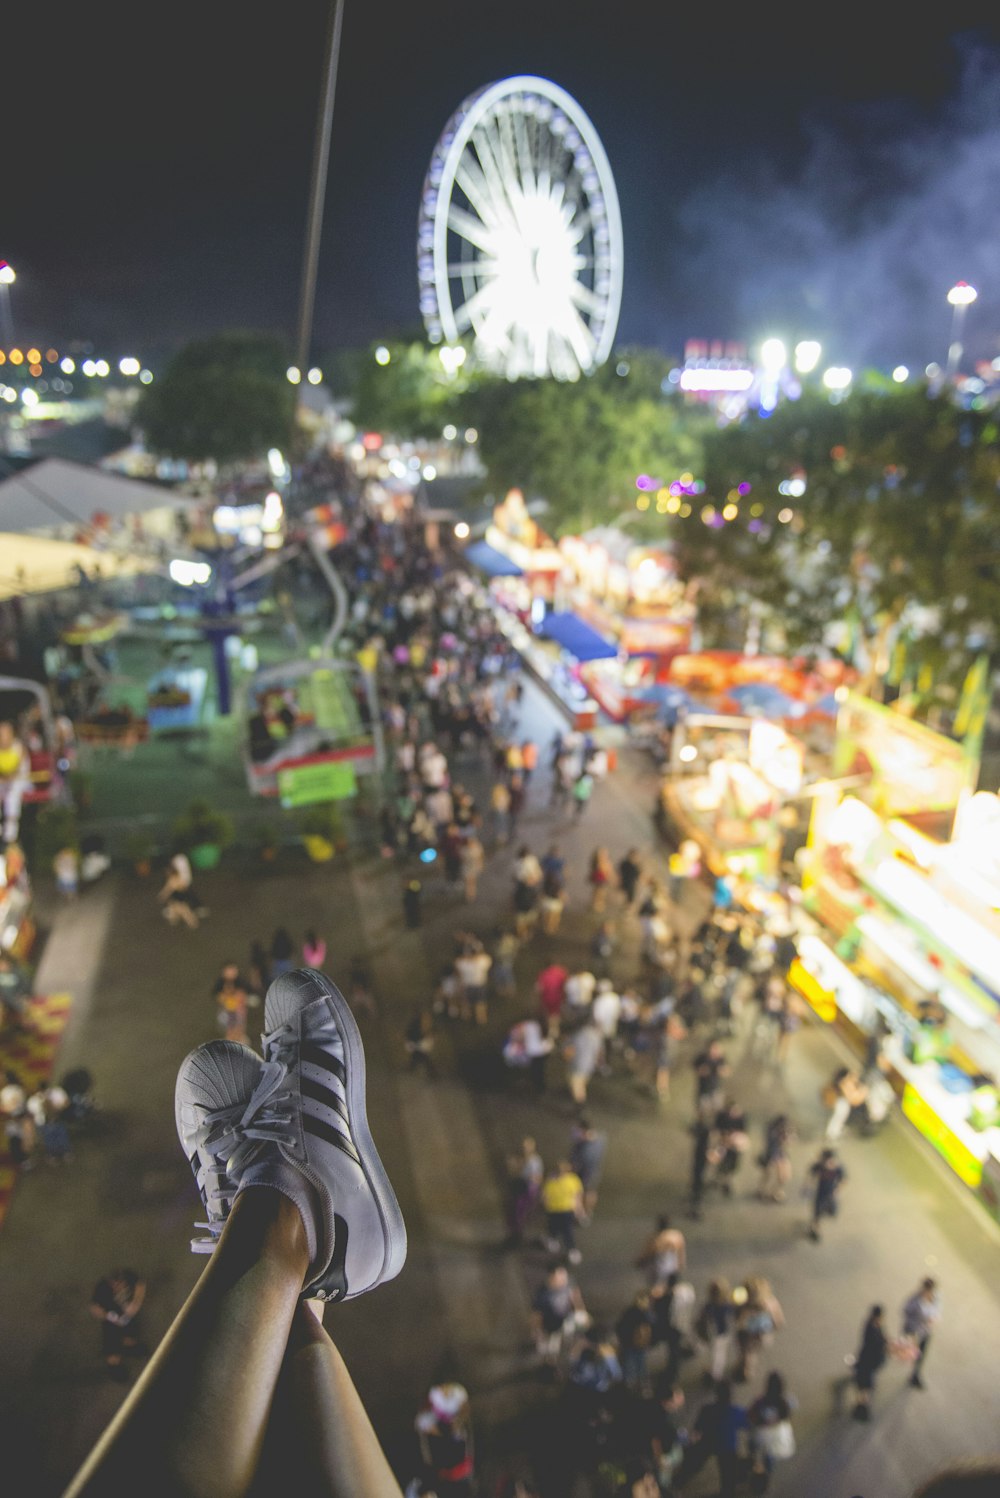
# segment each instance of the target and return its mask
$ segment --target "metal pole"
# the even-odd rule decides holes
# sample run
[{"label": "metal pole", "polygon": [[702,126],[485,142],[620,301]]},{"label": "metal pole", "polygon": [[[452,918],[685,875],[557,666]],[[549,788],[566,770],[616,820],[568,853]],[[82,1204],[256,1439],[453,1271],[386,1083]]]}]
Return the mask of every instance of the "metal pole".
[{"label": "metal pole", "polygon": [[308,368],[312,329],[319,254],[328,170],[330,144],[343,16],[345,0],[333,0],[326,41],[324,83],[318,108],[300,299],[296,357],[303,379]]}]

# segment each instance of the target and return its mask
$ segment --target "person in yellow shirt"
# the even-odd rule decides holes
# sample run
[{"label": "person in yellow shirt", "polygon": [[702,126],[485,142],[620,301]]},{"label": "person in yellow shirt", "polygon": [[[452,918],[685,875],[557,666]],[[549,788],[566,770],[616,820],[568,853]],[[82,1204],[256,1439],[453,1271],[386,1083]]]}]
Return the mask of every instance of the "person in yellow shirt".
[{"label": "person in yellow shirt", "polygon": [[541,1201],[546,1217],[548,1251],[555,1253],[562,1249],[571,1263],[579,1263],[581,1255],[576,1246],[575,1235],[576,1226],[584,1213],[584,1190],[582,1182],[567,1160],[561,1160],[548,1175],[542,1187]]},{"label": "person in yellow shirt", "polygon": [[2,836],[5,844],[15,843],[18,837],[21,804],[25,791],[30,788],[30,764],[27,753],[11,722],[3,720],[0,724],[0,807],[3,813]]}]

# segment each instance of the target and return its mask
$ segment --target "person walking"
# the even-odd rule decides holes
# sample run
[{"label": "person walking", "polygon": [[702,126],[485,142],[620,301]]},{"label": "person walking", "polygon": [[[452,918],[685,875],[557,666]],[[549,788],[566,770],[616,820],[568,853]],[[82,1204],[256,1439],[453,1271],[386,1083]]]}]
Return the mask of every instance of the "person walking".
[{"label": "person walking", "polygon": [[539,1201],[544,1175],[543,1163],[533,1137],[525,1136],[517,1150],[507,1160],[509,1190],[507,1218],[510,1244],[516,1245],[521,1242],[528,1222]]},{"label": "person walking", "polygon": [[422,1067],[426,1077],[430,1080],[435,1080],[437,1073],[433,1058],[433,1052],[435,1040],[433,1012],[427,1007],[416,1009],[405,1032],[404,1041],[409,1058],[409,1070],[414,1073]]},{"label": "person walking", "polygon": [[741,1454],[748,1425],[747,1411],[733,1401],[731,1384],[723,1379],[716,1388],[713,1399],[700,1410],[692,1428],[690,1441],[678,1474],[676,1485],[682,1489],[714,1458],[718,1469],[720,1498],[734,1498],[741,1464]]},{"label": "person walking", "polygon": [[763,1201],[784,1202],[785,1193],[791,1174],[789,1147],[794,1135],[794,1129],[787,1115],[779,1114],[770,1120],[766,1127],[764,1147],[757,1161],[762,1172],[757,1195]]},{"label": "person walking", "polygon": [[584,1212],[584,1191],[583,1184],[566,1159],[562,1159],[552,1169],[544,1181],[541,1192],[541,1204],[546,1216],[547,1241],[546,1246],[549,1252],[556,1253],[562,1250],[571,1263],[579,1263],[581,1255],[576,1245],[576,1227]]},{"label": "person walking", "polygon": [[625,910],[631,910],[635,902],[642,873],[642,867],[638,850],[631,848],[619,862],[617,871],[619,888],[623,897]]},{"label": "person walking", "polygon": [[624,1382],[627,1388],[642,1396],[648,1394],[648,1354],[653,1338],[653,1315],[649,1292],[645,1290],[637,1293],[632,1302],[619,1317],[615,1329],[620,1355],[620,1363]]},{"label": "person walking", "polygon": [[723,1081],[729,1074],[730,1068],[719,1040],[711,1040],[705,1050],[695,1057],[693,1064],[695,1075],[697,1120],[707,1125],[713,1121],[723,1104]]},{"label": "person walking", "polygon": [[193,887],[193,876],[190,861],[182,851],[171,856],[164,884],[156,896],[163,906],[163,913],[169,924],[176,925],[178,921],[192,929],[197,929],[199,924],[199,902]]},{"label": "person walking", "polygon": [[322,967],[326,959],[327,951],[326,940],[319,936],[314,929],[310,928],[305,934],[302,950],[303,965],[318,969]]},{"label": "person walking", "polygon": [[825,1131],[825,1137],[828,1143],[835,1143],[841,1136],[855,1108],[862,1107],[866,1098],[866,1091],[857,1074],[849,1068],[841,1067],[834,1074],[830,1082],[823,1091],[822,1101],[831,1110]]},{"label": "person walking", "polygon": [[795,1399],[787,1393],[783,1377],[779,1372],[773,1371],[768,1375],[763,1393],[751,1404],[747,1412],[749,1421],[752,1458],[751,1475],[751,1492],[762,1495],[768,1491],[775,1463],[789,1459],[795,1454],[796,1446],[791,1417],[796,1405]]},{"label": "person walking", "polygon": [[566,986],[569,975],[566,968],[559,962],[551,962],[540,972],[536,981],[536,991],[543,1016],[547,1034],[554,1039],[559,1035],[561,1017],[566,995]]},{"label": "person walking", "polygon": [[294,944],[286,928],[282,926],[277,928],[272,939],[270,950],[272,975],[276,977],[291,972],[294,966]]},{"label": "person walking", "polygon": [[593,776],[584,770],[573,782],[571,793],[575,821],[579,821],[586,810],[592,796],[594,783]]},{"label": "person walking", "polygon": [[421,1459],[432,1492],[452,1495],[456,1498],[469,1498],[474,1491],[475,1473],[474,1450],[468,1392],[459,1383],[444,1383],[430,1388],[424,1407],[418,1413],[415,1424]]},{"label": "person walking", "polygon": [[607,895],[615,879],[614,867],[607,849],[603,847],[596,847],[591,856],[588,874],[588,881],[591,886],[591,908],[596,914],[603,915],[607,902]]},{"label": "person walking", "polygon": [[940,1318],[940,1305],[936,1281],[930,1277],[923,1279],[917,1290],[908,1299],[903,1306],[901,1332],[903,1337],[915,1343],[918,1351],[909,1382],[912,1387],[923,1389],[922,1372],[932,1334]]},{"label": "person walking", "polygon": [[725,1377],[732,1349],[734,1324],[736,1308],[733,1302],[731,1288],[727,1280],[717,1276],[709,1284],[706,1298],[695,1323],[696,1335],[708,1348],[708,1364],[707,1377],[715,1386]]},{"label": "person walking", "polygon": [[105,1365],[111,1377],[123,1382],[129,1381],[129,1372],[123,1361],[125,1355],[146,1356],[146,1348],[141,1338],[138,1317],[145,1299],[146,1284],[134,1269],[119,1268],[113,1270],[96,1284],[91,1297],[90,1314],[101,1323],[101,1347]]},{"label": "person walking", "polygon": [[490,792],[490,808],[494,842],[498,845],[504,845],[509,839],[511,832],[510,810],[511,802],[510,792],[504,779],[497,779]]},{"label": "person walking", "polygon": [[[742,1287],[742,1303],[738,1307],[736,1319],[736,1337],[738,1353],[737,1366],[733,1376],[734,1382],[744,1382],[754,1377],[761,1352],[772,1341],[774,1334],[784,1326],[783,1311],[767,1280],[761,1276],[750,1276]],[[739,1289],[734,1295],[734,1299],[739,1298]]]},{"label": "person walking", "polygon": [[686,1241],[683,1233],[672,1226],[670,1218],[664,1214],[657,1219],[654,1231],[643,1247],[635,1262],[636,1268],[645,1270],[650,1288],[666,1283],[672,1273],[683,1271],[686,1267]]},{"label": "person walking", "polygon": [[463,840],[460,855],[460,868],[464,890],[464,896],[467,903],[474,903],[477,897],[478,885],[485,863],[485,853],[480,839],[473,833]]},{"label": "person walking", "polygon": [[467,948],[456,957],[454,966],[461,985],[463,1017],[472,1019],[481,1028],[487,1024],[488,1016],[487,1000],[489,975],[494,961],[478,940],[471,939]]},{"label": "person walking", "polygon": [[580,1107],[586,1106],[589,1085],[594,1074],[601,1062],[605,1051],[603,1034],[589,1015],[580,1027],[571,1033],[564,1048],[564,1056],[566,1061],[568,1086],[574,1102]]},{"label": "person walking", "polygon": [[688,1214],[692,1220],[699,1220],[702,1214],[701,1210],[704,1194],[706,1173],[712,1154],[712,1130],[706,1122],[699,1120],[692,1125],[693,1146],[688,1203]]},{"label": "person walking", "polygon": [[839,1208],[838,1192],[847,1175],[834,1149],[826,1146],[810,1169],[810,1173],[815,1183],[812,1218],[809,1229],[809,1236],[813,1242],[820,1242],[820,1225],[823,1218],[836,1216]]},{"label": "person walking", "polygon": [[886,1362],[888,1353],[888,1341],[883,1324],[883,1306],[873,1305],[863,1326],[861,1342],[854,1361],[853,1377],[856,1395],[852,1416],[855,1420],[866,1422],[871,1421],[871,1400],[874,1392],[876,1375]]},{"label": "person walking", "polygon": [[580,1290],[563,1265],[554,1265],[549,1270],[532,1303],[531,1330],[537,1353],[543,1364],[553,1369],[557,1367],[565,1341],[589,1324],[589,1319]]},{"label": "person walking", "polygon": [[583,1221],[591,1220],[597,1205],[598,1193],[607,1147],[607,1135],[596,1129],[588,1117],[581,1115],[571,1132],[570,1165],[582,1182],[584,1190]]},{"label": "person walking", "polygon": [[725,1196],[732,1196],[733,1183],[743,1155],[749,1145],[747,1114],[733,1099],[728,1098],[714,1120],[717,1160],[714,1180]]}]

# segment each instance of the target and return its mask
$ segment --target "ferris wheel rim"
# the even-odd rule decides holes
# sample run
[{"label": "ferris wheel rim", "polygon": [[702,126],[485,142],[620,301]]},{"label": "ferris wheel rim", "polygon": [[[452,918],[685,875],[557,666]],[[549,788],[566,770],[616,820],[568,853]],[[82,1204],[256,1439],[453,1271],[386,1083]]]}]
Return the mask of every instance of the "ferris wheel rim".
[{"label": "ferris wheel rim", "polygon": [[[467,97],[451,115],[439,140],[425,184],[419,219],[418,242],[422,242],[424,225],[430,223],[435,321],[444,340],[456,343],[461,337],[451,293],[447,246],[453,197],[459,166],[478,126],[493,116],[500,102],[520,97],[539,97],[560,111],[578,135],[597,179],[606,244],[599,252],[595,245],[594,264],[599,254],[607,290],[591,293],[602,301],[600,324],[586,369],[582,362],[576,376],[594,370],[608,359],[612,351],[620,313],[623,282],[623,234],[620,206],[611,165],[595,125],[578,101],[561,86],[537,75],[520,74],[488,84]],[[587,191],[588,215],[596,194]],[[589,292],[584,282],[576,283]]]}]

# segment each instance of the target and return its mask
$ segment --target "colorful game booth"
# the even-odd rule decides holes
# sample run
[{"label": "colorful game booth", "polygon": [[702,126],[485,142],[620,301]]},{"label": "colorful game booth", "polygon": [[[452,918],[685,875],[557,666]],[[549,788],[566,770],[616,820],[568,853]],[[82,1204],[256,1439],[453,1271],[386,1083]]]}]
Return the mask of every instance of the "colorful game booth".
[{"label": "colorful game booth", "polygon": [[816,799],[803,890],[812,928],[802,939],[790,979],[823,1020],[836,1024],[860,1055],[879,1039],[904,1113],[994,1216],[1000,1219],[1000,835],[1000,799],[992,793],[974,791],[978,762],[963,744],[861,697],[851,697],[842,713],[830,786]]}]

